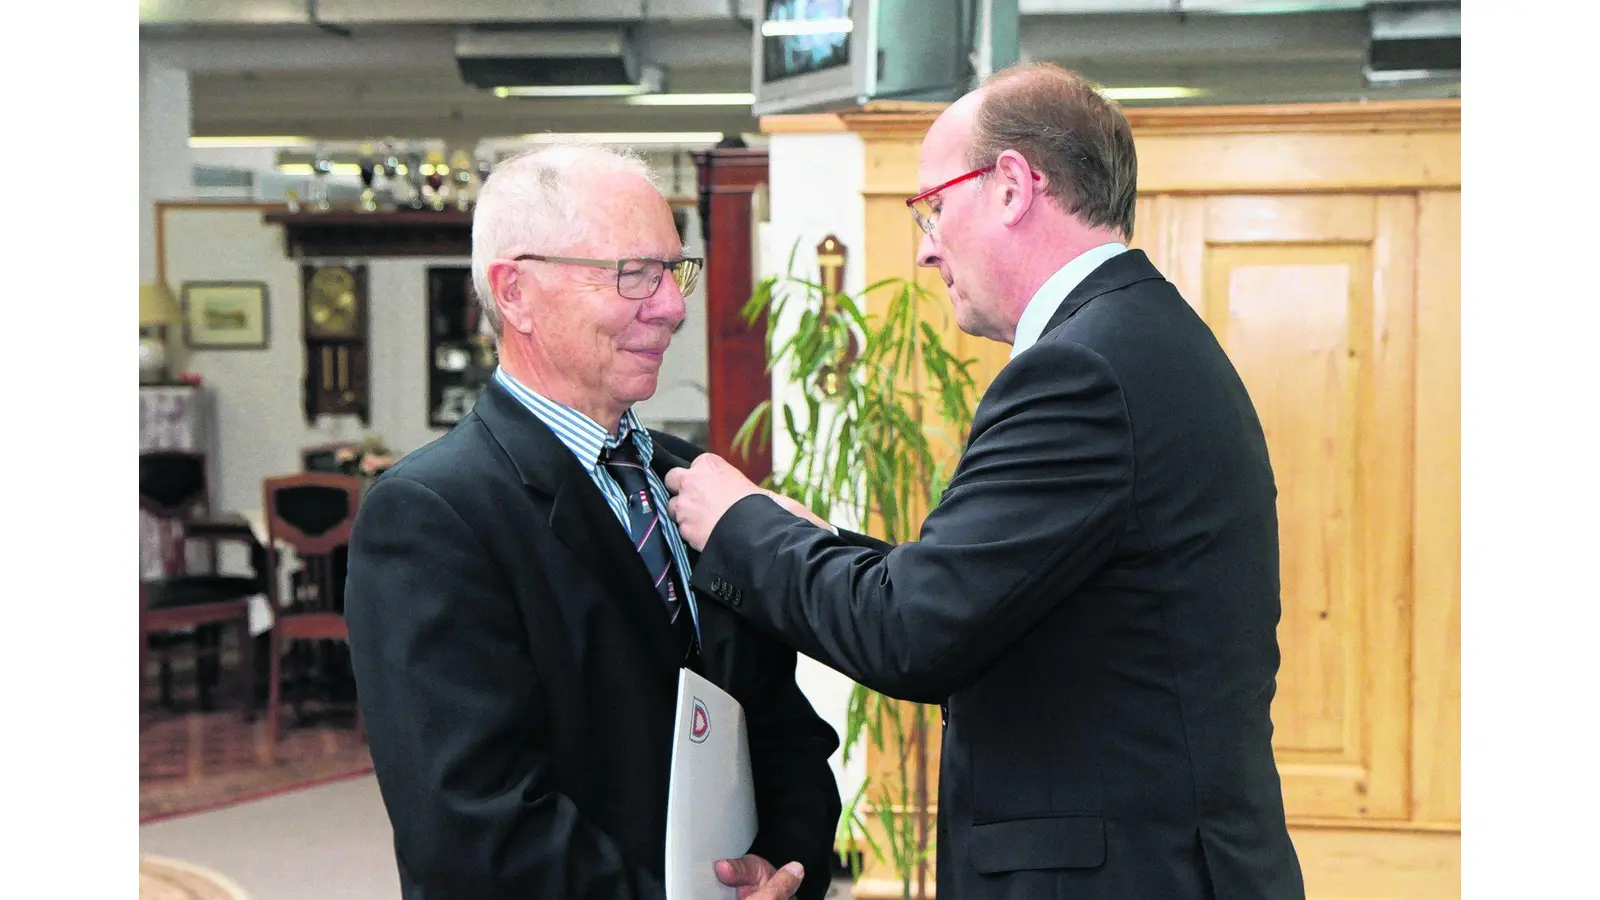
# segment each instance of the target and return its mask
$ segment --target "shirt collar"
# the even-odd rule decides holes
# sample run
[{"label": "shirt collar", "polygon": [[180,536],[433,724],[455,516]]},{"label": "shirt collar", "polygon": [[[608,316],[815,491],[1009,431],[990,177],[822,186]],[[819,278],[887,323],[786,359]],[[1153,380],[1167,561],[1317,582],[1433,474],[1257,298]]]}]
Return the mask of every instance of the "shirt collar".
[{"label": "shirt collar", "polygon": [[1128,249],[1124,244],[1113,242],[1095,247],[1072,259],[1049,278],[1031,298],[1018,322],[1010,358],[1014,358],[1035,344],[1059,306],[1084,279],[1103,263]]},{"label": "shirt collar", "polygon": [[585,414],[545,397],[517,380],[502,368],[496,367],[493,377],[499,383],[552,431],[586,468],[598,467],[604,451],[618,447],[625,438],[632,437],[643,463],[647,468],[651,460],[653,443],[631,407],[623,414],[615,436]]}]

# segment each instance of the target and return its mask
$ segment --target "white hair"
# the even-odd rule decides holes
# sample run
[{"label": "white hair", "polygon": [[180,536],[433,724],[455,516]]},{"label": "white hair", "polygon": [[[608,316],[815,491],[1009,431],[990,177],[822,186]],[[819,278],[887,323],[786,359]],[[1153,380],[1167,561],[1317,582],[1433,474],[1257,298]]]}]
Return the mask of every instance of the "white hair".
[{"label": "white hair", "polygon": [[586,239],[590,213],[581,202],[580,186],[592,180],[604,179],[625,173],[639,176],[660,189],[643,159],[631,151],[596,145],[574,143],[550,146],[520,153],[498,163],[482,186],[475,205],[472,229],[472,279],[479,304],[498,341],[503,326],[487,274],[490,262],[529,252],[556,255]]}]

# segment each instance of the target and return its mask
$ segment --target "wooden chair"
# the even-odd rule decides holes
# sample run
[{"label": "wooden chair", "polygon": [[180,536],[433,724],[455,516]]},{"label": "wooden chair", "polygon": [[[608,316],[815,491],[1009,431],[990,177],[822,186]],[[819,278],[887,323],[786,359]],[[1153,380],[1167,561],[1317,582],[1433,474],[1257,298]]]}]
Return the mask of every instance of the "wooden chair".
[{"label": "wooden chair", "polygon": [[188,551],[191,540],[211,540],[214,570],[216,541],[230,536],[212,534],[203,538],[189,531],[198,521],[196,513],[206,507],[208,498],[204,454],[180,451],[147,451],[140,454],[140,507],[159,521],[162,574],[154,579],[140,579],[140,693],[148,670],[152,641],[160,643],[162,704],[170,703],[171,662],[167,651],[193,638],[200,708],[210,709],[210,689],[220,678],[220,628],[232,624],[237,630],[244,713],[247,719],[252,716],[255,682],[249,619],[249,598],[263,592],[263,575],[252,553],[254,575],[247,577],[189,572]]},{"label": "wooden chair", "polygon": [[[362,493],[362,481],[357,476],[312,472],[267,479],[263,484],[263,505],[268,535],[268,571],[277,573],[282,545],[293,549],[301,566],[291,579],[293,595],[286,606],[282,601],[282,578],[269,577],[270,604],[276,619],[271,632],[267,716],[269,759],[275,760],[279,734],[283,657],[295,641],[334,640],[348,643],[348,631],[342,614],[343,580],[342,558],[347,548]],[[298,712],[302,692],[297,690],[294,701]],[[356,708],[356,725],[361,728],[360,712]]]}]

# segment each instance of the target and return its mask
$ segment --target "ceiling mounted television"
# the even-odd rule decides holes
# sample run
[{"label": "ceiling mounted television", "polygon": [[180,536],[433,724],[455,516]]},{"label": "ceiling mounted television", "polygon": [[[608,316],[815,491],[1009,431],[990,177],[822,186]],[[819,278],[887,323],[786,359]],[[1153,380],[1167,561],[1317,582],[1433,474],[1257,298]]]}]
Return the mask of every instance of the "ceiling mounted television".
[{"label": "ceiling mounted television", "polygon": [[812,112],[856,106],[877,99],[949,101],[968,89],[971,0],[761,0],[753,30],[753,112],[756,116],[796,112]]}]

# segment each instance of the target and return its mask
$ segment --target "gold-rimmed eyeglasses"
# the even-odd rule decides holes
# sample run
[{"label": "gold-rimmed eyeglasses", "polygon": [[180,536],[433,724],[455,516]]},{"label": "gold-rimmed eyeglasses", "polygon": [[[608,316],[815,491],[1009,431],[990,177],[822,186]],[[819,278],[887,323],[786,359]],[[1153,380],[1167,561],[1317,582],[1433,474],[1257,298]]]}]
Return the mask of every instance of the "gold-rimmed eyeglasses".
[{"label": "gold-rimmed eyeglasses", "polygon": [[514,256],[515,261],[533,261],[611,269],[616,272],[616,285],[619,295],[627,299],[644,300],[655,295],[666,272],[670,270],[679,289],[685,296],[691,292],[703,268],[703,258],[682,258],[674,260],[635,258],[609,260],[530,254]]}]

